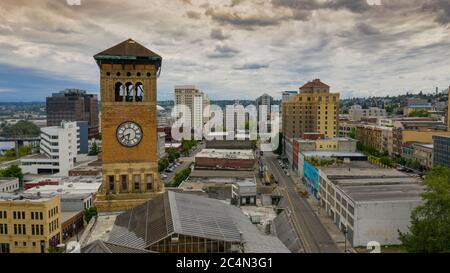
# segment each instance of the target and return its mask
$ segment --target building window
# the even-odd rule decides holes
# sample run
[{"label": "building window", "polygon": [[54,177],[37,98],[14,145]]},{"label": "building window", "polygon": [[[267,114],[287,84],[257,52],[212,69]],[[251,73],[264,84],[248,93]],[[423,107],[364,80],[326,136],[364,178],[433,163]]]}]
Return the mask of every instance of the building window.
[{"label": "building window", "polygon": [[139,191],[140,189],[140,175],[134,175],[134,189],[135,191]]},{"label": "building window", "polygon": [[114,191],[114,183],[115,177],[111,175],[112,176],[108,176],[109,184],[109,191],[112,192]]},{"label": "building window", "polygon": [[148,191],[153,191],[153,176],[151,174],[147,174],[146,178],[147,190]]},{"label": "building window", "polygon": [[125,192],[127,191],[127,175],[121,175],[121,179],[122,191]]}]

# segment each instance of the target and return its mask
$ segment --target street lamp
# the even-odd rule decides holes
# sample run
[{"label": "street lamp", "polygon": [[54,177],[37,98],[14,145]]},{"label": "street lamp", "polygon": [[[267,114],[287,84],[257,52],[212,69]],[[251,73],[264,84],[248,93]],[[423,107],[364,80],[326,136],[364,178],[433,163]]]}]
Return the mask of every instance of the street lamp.
[{"label": "street lamp", "polygon": [[344,237],[345,235],[344,240],[344,253],[347,253],[347,234],[348,232],[347,227],[344,227]]}]

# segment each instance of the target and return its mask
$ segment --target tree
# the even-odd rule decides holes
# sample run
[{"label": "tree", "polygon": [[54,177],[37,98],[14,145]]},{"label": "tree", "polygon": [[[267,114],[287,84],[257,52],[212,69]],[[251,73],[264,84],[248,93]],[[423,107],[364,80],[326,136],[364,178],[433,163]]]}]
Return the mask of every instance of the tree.
[{"label": "tree", "polygon": [[425,181],[426,191],[422,195],[424,204],[416,208],[411,215],[411,225],[408,232],[404,233],[399,231],[399,238],[408,252],[421,253],[429,253],[450,252],[450,168],[437,167],[427,173]]},{"label": "tree", "polygon": [[158,171],[161,172],[166,169],[169,165],[170,163],[168,159],[162,159],[158,161]]},{"label": "tree", "polygon": [[99,150],[97,145],[95,141],[94,141],[89,151],[88,155],[90,156],[94,156],[99,154]]},{"label": "tree", "polygon": [[423,110],[416,110],[414,111],[413,111],[407,116],[412,117],[428,117],[431,115],[427,112],[429,111]]},{"label": "tree", "polygon": [[191,172],[191,168],[189,167],[180,172],[176,173],[172,182],[167,185],[170,187],[178,187],[182,182],[188,178]]},{"label": "tree", "polygon": [[84,212],[84,218],[87,223],[89,223],[92,218],[93,217],[97,216],[98,213],[97,208],[93,207],[92,207],[88,209],[85,209]]},{"label": "tree", "polygon": [[16,123],[17,124],[10,125],[6,125],[3,129],[1,136],[7,137],[22,136],[39,136],[40,134],[40,128],[33,123],[25,120],[21,120]]},{"label": "tree", "polygon": [[19,178],[19,181],[23,181],[23,174],[21,168],[17,165],[12,165],[6,169],[0,170],[0,177]]},{"label": "tree", "polygon": [[176,159],[180,157],[180,155],[178,151],[174,148],[170,148],[167,150],[169,162],[171,163],[175,161]]},{"label": "tree", "polygon": [[348,137],[349,135],[349,138],[355,139],[356,137],[356,128],[351,128],[351,132],[350,130]]}]

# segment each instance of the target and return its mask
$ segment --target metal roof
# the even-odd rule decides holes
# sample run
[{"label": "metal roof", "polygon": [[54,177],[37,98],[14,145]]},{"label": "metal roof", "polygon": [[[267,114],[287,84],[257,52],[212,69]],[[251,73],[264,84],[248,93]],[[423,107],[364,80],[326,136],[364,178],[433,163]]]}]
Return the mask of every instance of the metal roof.
[{"label": "metal roof", "polygon": [[114,46],[95,55],[94,58],[100,66],[101,63],[119,63],[123,62],[128,63],[154,63],[157,67],[158,70],[161,65],[162,57],[154,52],[143,46],[137,42],[131,39],[125,41]]},{"label": "metal roof", "polygon": [[153,199],[118,216],[110,235],[108,242],[138,248],[146,248],[173,234],[178,234],[238,243],[244,243],[246,252],[289,252],[277,238],[261,234],[240,209],[218,200],[187,194],[169,191]]},{"label": "metal roof", "polygon": [[152,251],[125,246],[99,240],[97,240],[83,248],[81,250],[82,253],[152,253]]}]

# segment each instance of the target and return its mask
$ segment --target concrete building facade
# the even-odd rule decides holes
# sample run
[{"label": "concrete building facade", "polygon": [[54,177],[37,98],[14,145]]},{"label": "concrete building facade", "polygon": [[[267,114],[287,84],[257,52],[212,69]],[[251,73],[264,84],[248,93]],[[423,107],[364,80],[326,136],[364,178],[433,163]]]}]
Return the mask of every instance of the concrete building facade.
[{"label": "concrete building facade", "polygon": [[365,247],[369,241],[376,241],[383,245],[399,245],[398,231],[406,232],[410,225],[410,216],[412,211],[423,202],[420,196],[424,191],[424,187],[415,179],[393,169],[385,169],[363,162],[359,162],[336,166],[319,168],[320,184],[320,205],[333,220],[335,224],[342,232],[347,231],[347,239],[354,248],[358,246]]}]

